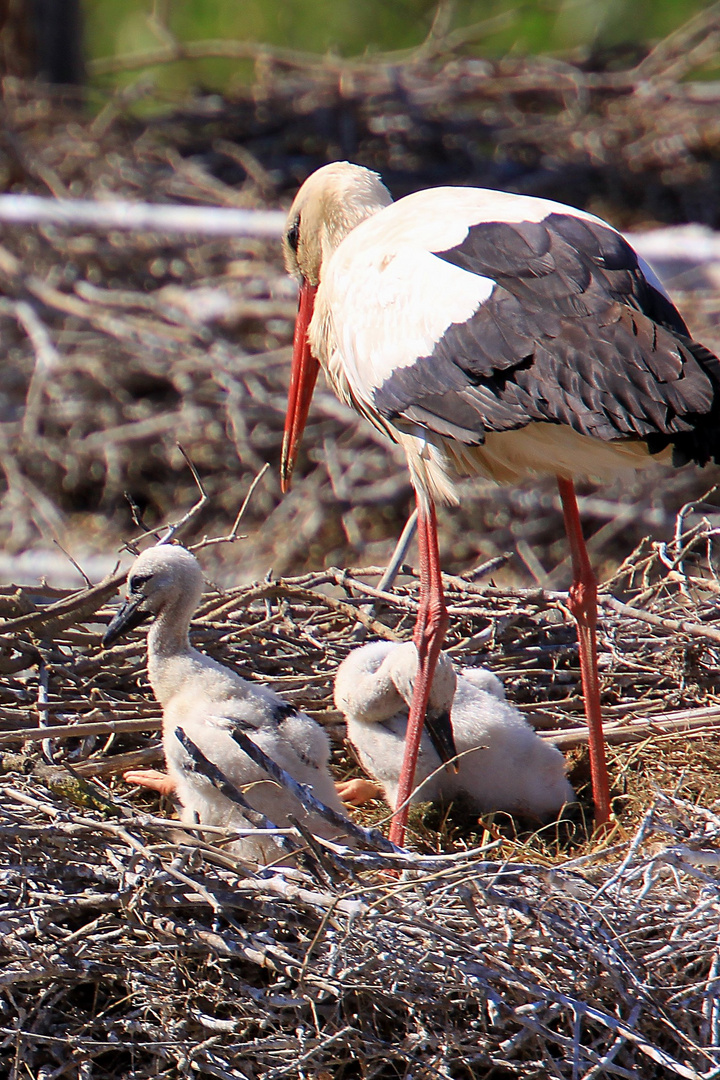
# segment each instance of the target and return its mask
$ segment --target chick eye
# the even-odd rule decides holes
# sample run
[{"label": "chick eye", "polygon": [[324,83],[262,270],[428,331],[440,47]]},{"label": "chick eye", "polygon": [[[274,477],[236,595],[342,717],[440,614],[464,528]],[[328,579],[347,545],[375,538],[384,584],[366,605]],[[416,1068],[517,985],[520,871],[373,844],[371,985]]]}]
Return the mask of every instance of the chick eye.
[{"label": "chick eye", "polygon": [[297,253],[299,238],[299,233],[300,219],[298,217],[286,234],[286,241],[291,250],[295,253]]},{"label": "chick eye", "polygon": [[151,574],[141,575],[135,575],[128,583],[129,591],[132,593],[136,593],[141,591],[143,586],[150,580]]}]

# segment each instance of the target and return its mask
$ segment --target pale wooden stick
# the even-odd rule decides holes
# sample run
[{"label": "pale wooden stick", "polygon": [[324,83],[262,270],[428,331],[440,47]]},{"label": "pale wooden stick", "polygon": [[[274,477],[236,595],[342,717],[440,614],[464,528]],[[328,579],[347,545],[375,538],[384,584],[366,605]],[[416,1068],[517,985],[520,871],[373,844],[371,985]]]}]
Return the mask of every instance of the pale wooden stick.
[{"label": "pale wooden stick", "polygon": [[[642,741],[655,735],[666,735],[720,727],[720,707],[710,707],[709,708],[648,717],[636,723],[614,727],[608,725],[604,729],[605,742],[612,745],[617,745]],[[575,748],[586,744],[588,740],[587,728],[579,727],[564,731],[559,734],[550,734],[546,732],[538,732],[541,736],[563,750]]]},{"label": "pale wooden stick", "polygon": [[52,199],[31,195],[1,195],[0,200],[0,221],[9,224],[49,224],[79,227],[101,231],[115,230],[213,236],[250,236],[262,238],[279,239],[285,226],[286,214],[280,211],[274,211],[178,205],[152,204],[122,200],[76,200]]}]

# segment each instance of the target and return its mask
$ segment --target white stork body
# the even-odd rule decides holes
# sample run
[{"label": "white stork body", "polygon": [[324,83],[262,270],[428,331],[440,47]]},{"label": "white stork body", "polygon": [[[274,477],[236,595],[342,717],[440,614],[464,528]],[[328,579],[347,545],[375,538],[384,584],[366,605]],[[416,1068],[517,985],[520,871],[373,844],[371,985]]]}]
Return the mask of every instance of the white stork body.
[{"label": "white stork body", "polygon": [[[299,191],[289,215],[284,249],[288,267],[302,282],[282,469],[284,485],[288,483],[320,363],[338,394],[404,447],[418,499],[422,604],[415,635],[422,663],[408,731],[408,771],[419,735],[414,726],[427,694],[446,624],[437,551],[434,501],[455,502],[457,478],[481,474],[505,483],[538,474],[557,475],[574,564],[570,603],[577,620],[598,823],[608,819],[609,797],[601,729],[595,640],[596,586],[582,536],[573,487],[574,478],[606,479],[656,458],[703,464],[720,454],[720,363],[709,351],[694,341],[657,279],[618,232],[594,215],[543,199],[473,188],[439,188],[419,192],[394,202],[376,174],[349,163],[333,163],[312,174]],[[398,819],[394,839],[403,833]]]},{"label": "white stork body", "polygon": [[[463,668],[456,675],[449,657],[441,652],[431,688],[429,708],[451,709],[452,726],[459,758],[457,773],[444,767],[429,737],[424,733],[420,745],[412,801],[450,802],[462,797],[475,811],[505,810],[545,817],[557,813],[564,804],[574,799],[574,792],[566,777],[562,753],[540,737],[506,698],[501,681],[486,668]],[[352,651],[339,667],[335,681],[335,705],[346,716],[348,736],[365,770],[379,783],[390,806],[396,805],[410,704],[418,666],[417,651],[412,643],[375,642]]]},{"label": "white stork body", "polygon": [[[339,397],[360,410],[404,447],[416,486],[443,502],[457,502],[456,481],[461,475],[483,475],[502,482],[516,482],[533,474],[612,480],[623,467],[636,468],[651,460],[646,443],[636,439],[631,417],[613,431],[613,412],[624,409],[620,385],[602,413],[583,425],[583,408],[573,403],[574,426],[559,426],[555,414],[542,418],[542,403],[536,403],[535,418],[518,402],[500,403],[496,390],[471,383],[477,342],[472,340],[469,325],[494,294],[502,291],[495,278],[458,266],[443,255],[460,247],[475,226],[498,221],[524,250],[515,253],[514,275],[526,267],[532,254],[517,226],[536,225],[544,240],[553,241],[551,226],[543,225],[552,215],[595,227],[589,238],[604,234],[609,246],[623,254],[630,249],[619,233],[594,216],[544,199],[470,188],[440,188],[417,192],[372,213],[348,234],[324,266],[307,335],[313,355],[320,361]],[[497,317],[478,321],[478,331],[494,332],[497,341],[483,347],[492,353],[493,373],[525,359],[524,347],[534,348],[536,340],[508,342]],[[566,302],[565,324],[593,319],[589,304],[583,311],[583,281],[560,279],[557,297],[548,296],[547,305],[555,320],[558,298]],[[448,360],[437,353],[437,346],[451,329],[469,354]],[[666,294],[648,265],[637,259],[636,278],[671,306]],[[455,393],[454,410],[440,414],[419,408],[428,391],[436,398]],[[627,336],[650,331],[652,321],[628,306]],[[628,380],[628,395],[642,389],[642,380],[653,376],[651,362],[638,365],[636,387]],[[712,404],[712,384],[703,379],[698,395],[699,413]],[[549,254],[535,259],[551,281],[556,272]],[[628,265],[615,272],[625,293],[630,297]],[[606,312],[612,296],[595,282],[597,298]],[[538,307],[544,298],[539,279],[530,278]],[[610,337],[616,329],[595,324],[591,329]],[[456,405],[463,403],[471,423],[466,427]],[[578,261],[577,270],[590,280],[589,270]],[[639,424],[652,423],[652,416],[639,417]],[[573,395],[574,387],[566,386],[566,397]],[[537,374],[532,389],[541,390]],[[429,374],[437,386],[427,386]]]},{"label": "white stork body", "polygon": [[[241,730],[277,764],[299,782],[309,786],[319,800],[340,813],[345,814],[328,770],[329,746],[327,735],[314,720],[292,707],[271,689],[248,681],[189,645],[189,623],[201,597],[203,581],[199,564],[191,553],[179,546],[161,545],[142,552],[128,573],[128,598],[104,634],[104,644],[111,644],[118,636],[147,618],[154,619],[148,635],[148,675],[154,693],[163,710],[163,743],[170,782],[162,789],[176,792],[183,806],[183,821],[222,827],[252,829],[253,822],[197,768],[178,734],[182,732],[241,793],[249,805],[279,827],[288,827],[290,815],[306,823],[313,832],[328,839],[342,834],[318,816],[309,814],[297,798],[276,782],[244,753],[232,738],[233,729]],[[232,849],[243,857],[264,862],[278,859],[279,850],[269,836],[260,834],[239,839]]]}]

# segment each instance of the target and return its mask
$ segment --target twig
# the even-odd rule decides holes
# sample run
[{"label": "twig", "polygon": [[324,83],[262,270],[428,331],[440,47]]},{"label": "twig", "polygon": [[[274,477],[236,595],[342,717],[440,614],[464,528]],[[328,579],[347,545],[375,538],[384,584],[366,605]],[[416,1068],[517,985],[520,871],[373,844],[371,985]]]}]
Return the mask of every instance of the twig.
[{"label": "twig", "polygon": [[203,538],[203,540],[189,549],[193,552],[215,544],[231,543],[244,537],[238,535],[238,528],[254,492],[258,484],[269,468],[269,463],[265,463],[253,479],[236,517],[232,527],[229,533],[221,537]]},{"label": "twig", "polygon": [[356,840],[364,847],[394,854],[403,851],[376,830],[366,829],[354,823],[351,819],[327,806],[317,799],[307,785],[299,783],[276,763],[255,743],[236,726],[230,732],[232,738],[245,753],[279,783],[290,791],[308,810],[318,815]]},{"label": "twig", "polygon": [[316,72],[320,64],[331,75],[382,64],[417,63],[452,50],[510,26],[516,19],[515,12],[509,10],[467,27],[436,37],[432,33],[418,46],[376,54],[366,58],[361,56],[345,59],[340,57],[284,48],[267,44],[227,39],[174,43],[152,49],[92,60],[87,64],[91,75],[104,75],[143,69],[182,60],[221,59],[268,61],[298,68],[308,68]]},{"label": "twig", "polygon": [[[712,729],[720,726],[720,707],[711,707],[706,709],[684,710],[676,714],[658,715],[651,715],[629,725],[615,726],[605,726],[604,731],[605,742],[612,746],[643,741],[654,736]],[[587,744],[588,739],[587,728],[574,728],[558,733],[542,732],[540,736],[565,751]]]},{"label": "twig", "polygon": [[199,499],[178,521],[168,526],[165,532],[159,541],[158,545],[170,543],[174,538],[193,518],[197,516],[209,500],[201,479],[191,459],[182,446],[178,442],[177,447],[185,460],[192,475],[199,492]]},{"label": "twig", "polygon": [[[133,522],[141,531],[141,538],[147,536],[152,536],[159,542],[159,536],[157,530],[149,529],[144,522],[141,509],[130,492],[126,491],[123,494],[129,506]],[[133,555],[137,556],[139,552],[136,541],[128,541],[125,546]]]},{"label": "twig", "polygon": [[36,362],[26,395],[26,406],[22,424],[22,436],[28,443],[36,438],[42,409],[42,397],[47,380],[51,374],[61,364],[61,358],[51,339],[47,328],[37,314],[32,304],[19,300],[13,306],[18,320],[25,330],[33,346]]},{"label": "twig", "polygon": [[56,629],[74,622],[86,621],[112,596],[117,592],[127,578],[126,570],[112,575],[97,585],[80,591],[48,605],[37,611],[0,622],[0,635],[11,635],[28,629],[36,633],[39,629],[52,627]]},{"label": "twig", "polygon": [[162,761],[164,757],[162,747],[159,743],[139,750],[99,757],[94,757],[74,765],[73,770],[76,774],[82,777],[96,778],[114,775],[140,767],[152,765]]},{"label": "twig", "polygon": [[50,731],[53,740],[117,734],[128,734],[138,732],[152,732],[160,730],[162,726],[162,717],[147,717],[131,720],[111,720],[94,723],[80,723],[69,725],[48,726],[41,730],[30,728],[22,728],[0,733],[0,745],[8,745],[19,741],[36,742],[47,738]]},{"label": "twig", "polygon": [[[259,599],[282,596],[300,602],[319,604],[343,615],[354,621],[362,622],[368,629],[381,638],[394,641],[401,640],[401,636],[388,626],[366,615],[364,611],[334,597],[295,585],[284,579],[276,579],[272,581],[251,586],[234,600],[233,604],[241,603],[245,606]],[[0,633],[4,625],[0,624]]]},{"label": "twig", "polygon": [[608,607],[622,615],[639,620],[666,630],[685,633],[691,636],[699,637],[720,643],[720,632],[708,626],[686,620],[681,620],[664,617],[624,603],[607,594],[598,594],[598,604]]}]

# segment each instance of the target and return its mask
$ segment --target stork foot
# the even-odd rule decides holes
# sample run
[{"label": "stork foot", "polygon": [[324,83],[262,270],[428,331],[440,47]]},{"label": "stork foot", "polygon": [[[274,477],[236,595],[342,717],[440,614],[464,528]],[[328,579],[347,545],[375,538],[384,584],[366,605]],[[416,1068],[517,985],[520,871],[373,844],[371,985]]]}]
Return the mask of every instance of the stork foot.
[{"label": "stork foot", "polygon": [[129,770],[123,774],[123,778],[127,783],[147,788],[155,791],[165,796],[170,796],[174,795],[176,791],[175,782],[169,775],[158,770]]},{"label": "stork foot", "polygon": [[350,806],[360,806],[372,800],[383,798],[383,789],[377,784],[369,780],[357,777],[344,781],[336,782],[335,787],[342,802]]}]

